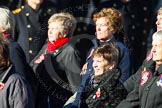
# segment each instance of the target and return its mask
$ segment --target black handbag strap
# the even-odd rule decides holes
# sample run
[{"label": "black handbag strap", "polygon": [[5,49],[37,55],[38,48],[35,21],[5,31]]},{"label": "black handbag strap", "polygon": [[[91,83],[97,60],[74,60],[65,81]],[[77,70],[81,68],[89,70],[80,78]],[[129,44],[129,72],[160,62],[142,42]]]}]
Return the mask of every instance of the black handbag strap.
[{"label": "black handbag strap", "polygon": [[64,88],[71,91],[70,85],[66,82],[61,79],[63,78],[60,78],[60,75],[59,77],[55,70],[52,63],[51,58],[51,56],[49,55],[47,55],[45,60],[44,61],[45,67],[52,80],[59,85]]}]

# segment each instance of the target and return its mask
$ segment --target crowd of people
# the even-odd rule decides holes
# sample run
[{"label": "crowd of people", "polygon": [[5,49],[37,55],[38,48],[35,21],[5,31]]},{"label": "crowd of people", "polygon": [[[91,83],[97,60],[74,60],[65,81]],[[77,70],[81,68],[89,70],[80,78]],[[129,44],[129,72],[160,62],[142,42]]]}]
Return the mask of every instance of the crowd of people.
[{"label": "crowd of people", "polygon": [[[160,98],[162,91],[161,89],[162,85],[162,46],[162,6],[157,12],[157,19],[156,23],[157,31],[152,36],[152,47],[138,71],[134,73],[132,67],[133,67],[132,54],[131,50],[129,48],[129,40],[124,32],[125,28],[124,24],[125,22],[124,16],[121,10],[106,6],[96,10],[93,14],[93,18],[92,19],[95,26],[95,35],[90,35],[86,34],[82,35],[74,36],[78,27],[78,20],[72,13],[65,11],[59,11],[49,1],[39,0],[26,0],[21,8],[12,11],[8,8],[4,6],[0,6],[0,86],[0,107],[3,108],[100,108],[162,108],[162,102]],[[127,0],[122,0],[122,2],[130,2]]]}]

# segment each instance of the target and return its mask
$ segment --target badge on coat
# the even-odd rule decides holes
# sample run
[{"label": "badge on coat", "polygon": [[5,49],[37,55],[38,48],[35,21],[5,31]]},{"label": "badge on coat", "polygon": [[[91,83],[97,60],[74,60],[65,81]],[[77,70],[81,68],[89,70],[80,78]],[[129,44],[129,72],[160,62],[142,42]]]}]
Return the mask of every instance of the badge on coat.
[{"label": "badge on coat", "polygon": [[140,86],[142,86],[147,82],[150,77],[150,72],[147,71],[145,66],[144,69],[142,72],[142,76],[140,80]]},{"label": "badge on coat", "polygon": [[158,86],[162,87],[162,73],[160,76],[160,80],[158,81],[157,82],[157,86]]}]

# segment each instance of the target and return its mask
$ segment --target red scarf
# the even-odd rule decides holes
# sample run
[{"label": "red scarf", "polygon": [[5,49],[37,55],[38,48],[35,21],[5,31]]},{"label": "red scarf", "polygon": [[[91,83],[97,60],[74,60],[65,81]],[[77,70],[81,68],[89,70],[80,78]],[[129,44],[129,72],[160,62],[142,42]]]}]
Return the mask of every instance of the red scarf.
[{"label": "red scarf", "polygon": [[65,37],[67,38],[61,38],[56,41],[53,43],[52,43],[49,41],[48,40],[47,47],[47,51],[50,52],[54,51],[55,50],[65,44],[69,39],[70,38]]}]

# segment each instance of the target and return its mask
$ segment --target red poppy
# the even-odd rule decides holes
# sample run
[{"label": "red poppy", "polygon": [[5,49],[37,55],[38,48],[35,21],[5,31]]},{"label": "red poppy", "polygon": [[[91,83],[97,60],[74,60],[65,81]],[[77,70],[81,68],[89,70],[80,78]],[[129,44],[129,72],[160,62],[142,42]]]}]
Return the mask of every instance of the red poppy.
[{"label": "red poppy", "polygon": [[4,88],[5,84],[1,82],[0,83],[0,90],[2,90]]},{"label": "red poppy", "polygon": [[101,91],[99,87],[96,93],[96,97],[99,98],[101,95]]}]

